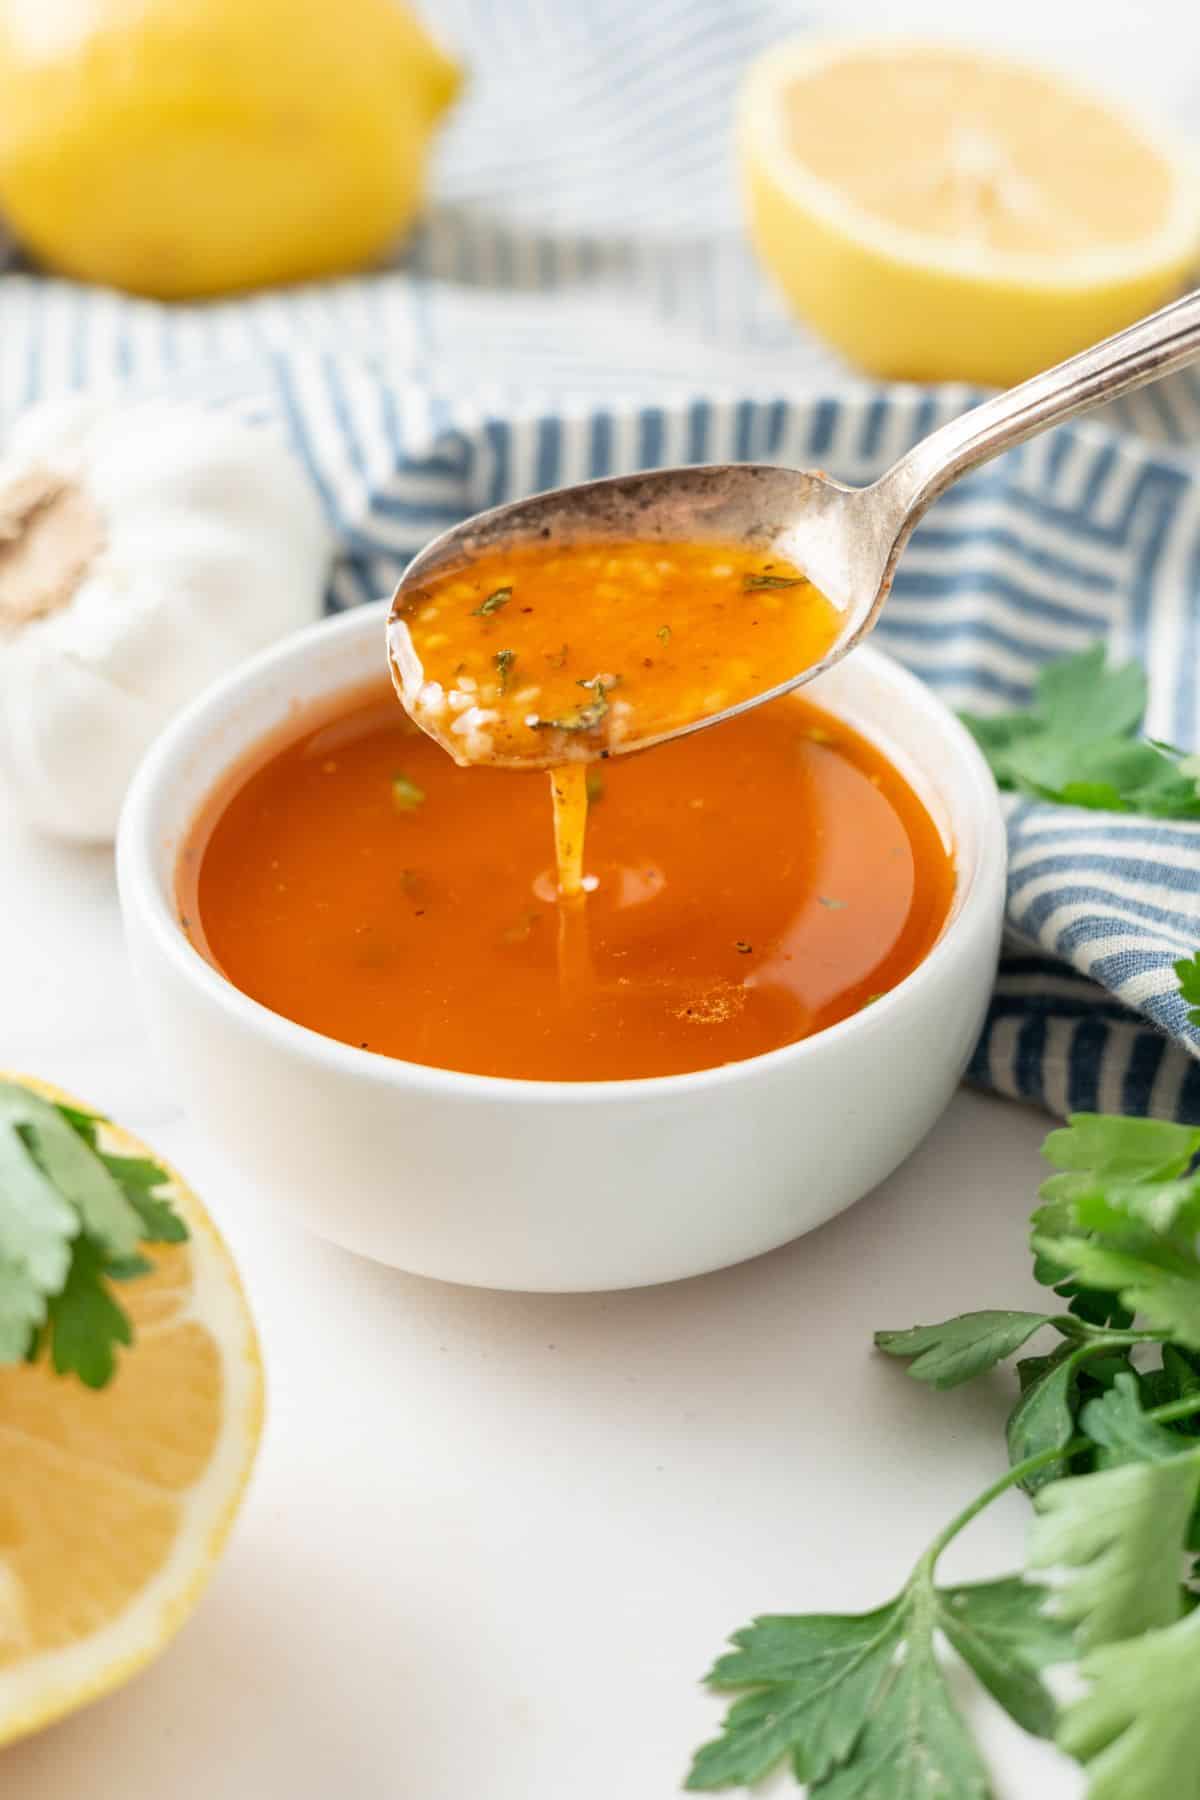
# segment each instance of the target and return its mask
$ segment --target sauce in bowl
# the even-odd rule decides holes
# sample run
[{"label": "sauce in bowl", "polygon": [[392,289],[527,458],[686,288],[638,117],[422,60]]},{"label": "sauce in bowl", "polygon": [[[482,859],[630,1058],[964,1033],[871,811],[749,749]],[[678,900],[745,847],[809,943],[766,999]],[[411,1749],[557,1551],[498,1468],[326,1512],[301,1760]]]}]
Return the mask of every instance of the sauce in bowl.
[{"label": "sauce in bowl", "polygon": [[352,694],[263,746],[214,793],[190,832],[177,871],[178,910],[196,947],[235,985],[276,1012],[325,1035],[393,1057],[449,1069],[538,1080],[609,1080],[676,1074],[755,1056],[812,1034],[867,1005],[906,976],[928,953],[946,921],[955,887],[951,853],[921,801],[881,751],[806,699],[791,695],[645,755],[580,767],[588,815],[585,904],[561,904],[544,785],[508,768],[458,768],[431,739],[414,728],[383,683]]}]

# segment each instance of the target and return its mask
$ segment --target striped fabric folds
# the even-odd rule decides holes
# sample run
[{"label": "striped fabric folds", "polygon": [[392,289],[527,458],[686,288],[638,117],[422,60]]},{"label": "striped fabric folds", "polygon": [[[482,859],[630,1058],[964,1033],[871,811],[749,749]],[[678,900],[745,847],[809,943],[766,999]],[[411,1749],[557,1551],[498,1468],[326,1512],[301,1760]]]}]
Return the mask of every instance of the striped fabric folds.
[{"label": "striped fabric folds", "polygon": [[[434,212],[398,266],[369,276],[202,305],[165,307],[37,276],[14,259],[0,281],[0,430],[31,402],[76,391],[165,392],[228,408],[289,444],[304,464],[343,545],[328,601],[335,610],[390,591],[406,561],[431,535],[472,512],[548,486],[655,465],[739,459],[817,465],[850,482],[868,482],[921,435],[982,397],[964,388],[871,387],[856,380],[785,318],[744,252],[729,178],[728,117],[737,74],[749,55],[797,26],[786,0],[666,0],[650,9],[631,1],[441,0],[437,26],[475,65],[474,89],[440,151]],[[1150,733],[1200,747],[1200,434],[1200,377],[1192,370],[1111,408],[1104,423],[1064,428],[1003,458],[941,499],[914,536],[879,628],[883,645],[957,707],[983,712],[1021,705],[1045,662],[1104,638],[1114,657],[1139,656],[1151,676]],[[1171,964],[1200,946],[1200,827],[1019,802],[1010,806],[1009,932],[990,1015],[969,1072],[973,1081],[1061,1112],[1094,1108],[1200,1121],[1200,1033],[1189,1024]]]}]

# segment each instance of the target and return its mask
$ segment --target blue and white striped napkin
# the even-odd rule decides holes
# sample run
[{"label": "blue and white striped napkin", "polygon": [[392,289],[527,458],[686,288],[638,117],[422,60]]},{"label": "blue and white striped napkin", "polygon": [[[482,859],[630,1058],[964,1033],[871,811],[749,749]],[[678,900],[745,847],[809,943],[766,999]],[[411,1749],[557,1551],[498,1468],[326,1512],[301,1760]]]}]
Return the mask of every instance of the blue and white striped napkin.
[{"label": "blue and white striped napkin", "polygon": [[[285,437],[303,461],[342,539],[329,605],[338,608],[390,591],[404,562],[430,535],[470,512],[546,486],[663,463],[741,458],[820,465],[848,481],[868,481],[917,437],[980,397],[964,389],[873,388],[857,381],[783,314],[743,249],[731,187],[728,124],[736,78],[751,54],[797,27],[789,0],[479,0],[440,0],[438,28],[474,68],[473,84],[439,151],[433,215],[397,266],[378,274],[224,302],[167,308],[36,276],[14,260],[0,280],[0,427],[34,399],[87,387],[202,397]],[[912,541],[880,628],[884,644],[955,706],[984,712],[1023,703],[1044,662],[1105,637],[1116,656],[1138,655],[1151,674],[1150,731],[1181,745],[1200,744],[1200,379],[1191,371],[1110,410],[1107,425],[1066,428],[1004,458],[940,500]],[[1088,1107],[1200,1120],[1200,1034],[1188,1024],[1171,963],[1200,946],[1200,828],[1017,802],[1010,815],[1009,942],[971,1077],[1059,1112]]]}]

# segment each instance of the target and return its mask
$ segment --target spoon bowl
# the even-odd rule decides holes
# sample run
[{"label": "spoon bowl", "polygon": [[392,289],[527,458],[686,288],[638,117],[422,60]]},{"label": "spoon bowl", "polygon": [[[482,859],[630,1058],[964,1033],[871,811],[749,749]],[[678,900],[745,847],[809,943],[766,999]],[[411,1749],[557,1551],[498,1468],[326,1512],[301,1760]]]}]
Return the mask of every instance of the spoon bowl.
[{"label": "spoon bowl", "polygon": [[[596,480],[548,492],[478,514],[434,539],[409,565],[392,601],[389,634],[406,596],[446,571],[514,542],[637,541],[738,543],[796,564],[836,607],[842,618],[837,637],[828,655],[785,681],[720,710],[665,731],[611,743],[599,754],[613,756],[638,752],[735,715],[804,683],[838,660],[870,624],[866,615],[886,577],[890,540],[862,499],[873,490],[851,489],[819,473],[763,464],[717,464],[684,466]],[[864,532],[876,536],[873,544],[860,541]],[[392,636],[392,667],[399,661]]]},{"label": "spoon bowl", "polygon": [[651,734],[632,733],[595,750],[596,757],[630,754],[725,720],[809,682],[839,661],[871,630],[889,593],[898,560],[916,523],[934,500],[959,478],[1006,449],[1082,412],[1179,368],[1200,356],[1200,296],[1198,290],[1066,362],[984,402],[926,437],[867,488],[848,487],[821,473],[758,463],[683,466],[597,480],[543,493],[474,516],[437,537],[410,563],[393,599],[388,628],[390,661],[395,673],[405,631],[401,617],[410,594],[437,576],[514,543],[596,541],[722,542],[778,555],[799,568],[833,605],[839,617],[838,633],[823,656],[761,692]]}]

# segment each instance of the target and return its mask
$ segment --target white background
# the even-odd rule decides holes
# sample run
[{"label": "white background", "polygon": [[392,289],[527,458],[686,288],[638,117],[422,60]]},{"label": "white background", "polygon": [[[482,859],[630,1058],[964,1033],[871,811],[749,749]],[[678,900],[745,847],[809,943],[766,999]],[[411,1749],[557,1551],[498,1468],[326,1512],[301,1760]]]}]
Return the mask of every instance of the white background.
[{"label": "white background", "polygon": [[[409,1279],[318,1244],[275,1217],[184,1113],[144,1041],[127,983],[108,854],[58,849],[25,837],[0,804],[0,1062],[54,1079],[146,1135],[200,1187],[242,1265],[261,1326],[270,1386],[270,1419],[256,1478],[227,1556],[197,1616],[159,1663],[120,1694],[3,1756],[3,1785],[22,1800],[275,1800],[666,1800],[720,1710],[696,1684],[726,1634],[759,1611],[864,1608],[888,1597],[939,1523],[1003,1466],[1004,1380],[935,1396],[869,1352],[870,1332],[977,1306],[1028,1304],[1034,1296],[1023,1239],[1047,1120],[1023,1109],[964,1093],[923,1149],[881,1192],[810,1238],[748,1266],[666,1290],[566,1299],[483,1294]],[[824,10],[828,23],[974,34],[1052,58],[1150,99],[1163,116],[1200,118],[1200,30],[1191,4],[913,0]],[[1000,1800],[1055,1800],[1081,1791],[1076,1772],[981,1709]],[[947,1567],[970,1576],[1002,1572],[1019,1562],[1027,1503],[1012,1496],[974,1526]]]}]

